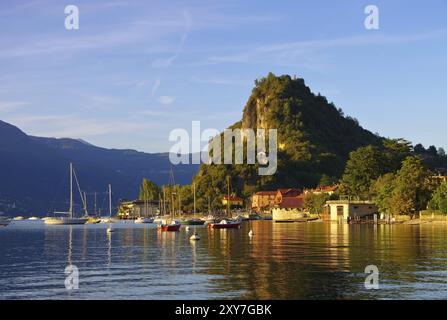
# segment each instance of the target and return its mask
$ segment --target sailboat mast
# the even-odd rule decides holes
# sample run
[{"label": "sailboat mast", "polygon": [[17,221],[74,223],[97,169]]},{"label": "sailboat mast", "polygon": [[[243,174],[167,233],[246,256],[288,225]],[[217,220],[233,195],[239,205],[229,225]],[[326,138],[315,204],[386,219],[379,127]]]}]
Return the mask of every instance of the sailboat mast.
[{"label": "sailboat mast", "polygon": [[112,193],[111,184],[109,184],[109,215],[111,219],[112,216]]},{"label": "sailboat mast", "polygon": [[196,214],[196,192],[195,183],[193,183],[193,191],[194,205],[193,214]]},{"label": "sailboat mast", "polygon": [[71,162],[69,167],[70,169],[70,205],[69,212],[70,218],[73,218],[73,165]]}]

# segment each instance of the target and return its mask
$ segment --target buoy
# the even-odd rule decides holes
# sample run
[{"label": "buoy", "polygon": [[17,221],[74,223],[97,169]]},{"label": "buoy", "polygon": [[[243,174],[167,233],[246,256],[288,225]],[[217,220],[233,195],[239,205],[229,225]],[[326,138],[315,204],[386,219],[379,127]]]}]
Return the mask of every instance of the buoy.
[{"label": "buoy", "polygon": [[188,225],[185,229],[187,232],[191,229],[189,227]]},{"label": "buoy", "polygon": [[248,234],[250,238],[251,237],[253,236],[253,232],[251,229]]},{"label": "buoy", "polygon": [[112,233],[113,232],[112,228],[107,228],[107,233]]},{"label": "buoy", "polygon": [[196,233],[194,234],[190,237],[190,241],[191,240],[197,241],[200,240],[200,236]]}]

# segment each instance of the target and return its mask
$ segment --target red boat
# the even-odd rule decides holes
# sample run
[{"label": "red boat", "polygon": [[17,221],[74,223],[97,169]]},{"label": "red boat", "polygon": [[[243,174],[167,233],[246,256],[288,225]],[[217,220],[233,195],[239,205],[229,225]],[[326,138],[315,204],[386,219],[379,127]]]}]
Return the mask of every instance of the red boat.
[{"label": "red boat", "polygon": [[166,224],[164,224],[158,225],[158,229],[160,229],[162,231],[179,231],[181,227],[181,225],[182,224],[174,222],[176,223]]},{"label": "red boat", "polygon": [[241,222],[230,221],[226,220],[222,220],[221,222],[217,223],[211,223],[207,226],[211,229],[233,229],[240,228],[241,224]]}]

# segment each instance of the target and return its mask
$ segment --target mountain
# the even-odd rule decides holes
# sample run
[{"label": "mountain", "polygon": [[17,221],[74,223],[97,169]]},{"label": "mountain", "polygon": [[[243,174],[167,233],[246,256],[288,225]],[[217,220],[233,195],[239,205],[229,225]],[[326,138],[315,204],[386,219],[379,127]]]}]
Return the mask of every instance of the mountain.
[{"label": "mountain", "polygon": [[[92,192],[98,192],[98,207],[103,206],[107,184],[112,183],[115,204],[120,199],[132,199],[137,197],[142,178],[146,177],[160,185],[169,183],[169,173],[171,166],[168,153],[157,153],[151,154],[130,150],[108,149],[94,146],[80,139],[61,139],[36,137],[27,135],[16,127],[0,120],[0,211],[7,214],[36,215],[43,215],[54,210],[63,211],[67,209],[68,187],[68,163],[73,162],[82,190],[89,194],[88,201],[92,206],[93,200]],[[188,184],[198,169],[198,165],[178,165],[173,167],[176,183],[183,184]]]},{"label": "mountain", "polygon": [[361,127],[356,119],[344,115],[342,110],[338,109],[323,96],[314,93],[306,85],[303,79],[291,77],[287,75],[279,76],[270,73],[267,77],[257,80],[250,96],[244,108],[241,120],[229,128],[277,129],[278,139],[278,168],[276,174],[271,176],[258,176],[257,165],[202,165],[194,182],[199,186],[199,196],[204,198],[213,197],[212,193],[223,194],[226,189],[226,177],[230,175],[232,190],[240,195],[247,197],[253,192],[264,189],[274,189],[280,187],[315,187],[321,183],[325,184],[337,181],[341,177],[350,152],[367,145],[381,145],[384,139]]}]

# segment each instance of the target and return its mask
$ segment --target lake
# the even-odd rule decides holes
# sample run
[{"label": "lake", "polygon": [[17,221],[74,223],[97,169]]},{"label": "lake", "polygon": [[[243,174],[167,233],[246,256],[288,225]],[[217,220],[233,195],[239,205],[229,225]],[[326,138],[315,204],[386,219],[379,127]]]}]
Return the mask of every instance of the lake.
[{"label": "lake", "polygon": [[[76,226],[46,226],[40,221],[14,221],[7,227],[0,228],[0,299],[447,299],[447,224],[399,225],[352,225],[321,222],[283,224],[266,221],[245,222],[240,230],[210,230],[205,227],[195,227],[201,237],[201,241],[191,242],[189,237],[193,229],[188,233],[183,226],[180,232],[159,232],[154,225],[138,225],[128,222],[115,223],[113,234],[106,234],[107,224]],[[369,265],[376,265],[379,271],[379,289],[365,289],[365,267]],[[75,265],[79,273],[79,290],[67,290],[65,284],[65,267]],[[255,235],[251,238],[247,235],[251,228]]]}]

